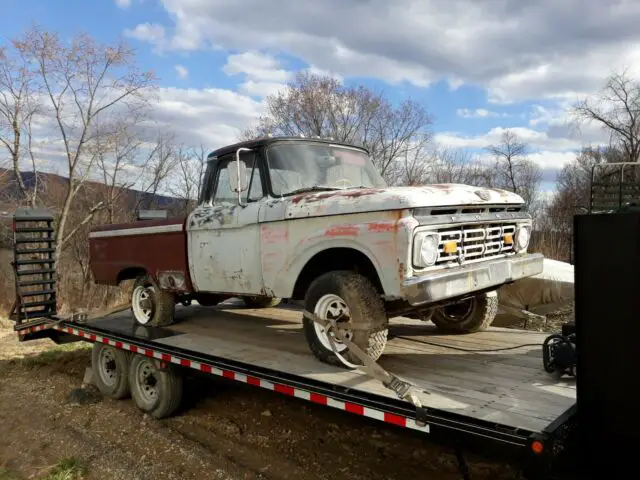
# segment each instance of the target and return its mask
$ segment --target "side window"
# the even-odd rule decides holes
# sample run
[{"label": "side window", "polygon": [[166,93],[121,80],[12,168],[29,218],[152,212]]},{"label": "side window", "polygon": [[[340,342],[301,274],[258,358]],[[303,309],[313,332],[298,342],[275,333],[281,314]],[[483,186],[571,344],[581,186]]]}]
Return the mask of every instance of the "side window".
[{"label": "side window", "polygon": [[[258,201],[264,196],[264,192],[260,173],[259,162],[256,162],[256,157],[254,152],[242,152],[240,156],[241,160],[244,161],[247,167],[247,181],[249,188],[243,192],[241,197],[244,202]],[[235,159],[235,155],[228,155],[220,160],[220,168],[217,181],[216,190],[213,202],[215,204],[237,203],[237,192],[233,192],[229,183],[228,164]]]},{"label": "side window", "polygon": [[202,183],[199,187],[200,194],[199,197],[199,203],[207,203],[211,201],[214,187],[216,161],[212,160],[213,161],[208,161],[206,168],[205,173],[202,180]]}]

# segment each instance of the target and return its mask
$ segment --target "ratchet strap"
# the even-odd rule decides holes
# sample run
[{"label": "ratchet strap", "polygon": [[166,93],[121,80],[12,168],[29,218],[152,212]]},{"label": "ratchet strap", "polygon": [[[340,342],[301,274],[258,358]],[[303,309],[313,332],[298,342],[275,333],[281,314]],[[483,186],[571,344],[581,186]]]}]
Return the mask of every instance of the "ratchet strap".
[{"label": "ratchet strap", "polygon": [[[369,376],[379,381],[387,388],[394,392],[399,398],[407,401],[419,409],[423,407],[417,395],[418,391],[412,384],[390,373],[383,368],[345,335],[344,330],[337,325],[337,319],[324,320],[314,314],[304,310],[302,316],[321,325],[326,330],[328,338],[334,353],[346,367],[360,370]],[[338,352],[335,344],[334,337],[338,339],[348,350],[362,362],[361,366],[350,362],[346,359]],[[419,392],[430,393],[421,390]]]}]

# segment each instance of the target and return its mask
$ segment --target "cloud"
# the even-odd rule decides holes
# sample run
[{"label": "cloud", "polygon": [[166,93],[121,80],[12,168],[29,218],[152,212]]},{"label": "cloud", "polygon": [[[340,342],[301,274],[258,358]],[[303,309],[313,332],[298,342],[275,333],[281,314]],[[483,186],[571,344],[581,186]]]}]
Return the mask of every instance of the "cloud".
[{"label": "cloud", "polygon": [[166,48],[180,50],[193,50],[205,48],[224,48],[242,51],[270,49],[292,55],[319,69],[335,72],[340,76],[376,77],[393,84],[407,82],[419,86],[425,86],[436,80],[447,80],[452,90],[468,83],[488,88],[492,102],[505,103],[543,97],[566,98],[596,89],[612,68],[640,64],[640,30],[636,27],[640,19],[640,3],[621,0],[542,0],[532,3],[497,0],[401,0],[391,3],[384,0],[352,1],[328,0],[321,2],[306,0],[283,0],[276,16],[270,4],[261,0],[226,1],[194,0],[160,0],[169,15],[172,35]]},{"label": "cloud", "polygon": [[189,76],[189,72],[187,68],[179,64],[174,67],[176,71],[179,78],[181,79],[185,79]]},{"label": "cloud", "polygon": [[156,23],[144,23],[142,24],[138,24],[134,29],[125,29],[124,34],[126,36],[144,42],[152,43],[156,48],[156,52],[163,50],[167,43],[165,27]]},{"label": "cloud", "polygon": [[280,62],[272,56],[255,51],[248,51],[244,53],[229,55],[226,64],[222,67],[223,72],[230,76],[240,75],[244,77],[245,81],[239,87],[240,90],[248,95],[258,97],[264,97],[274,93],[283,88],[286,82],[292,78],[293,72],[281,68]]},{"label": "cloud", "polygon": [[456,114],[460,117],[467,119],[476,118],[489,118],[508,117],[509,114],[502,112],[496,112],[481,108],[473,110],[464,108],[462,109],[457,109]]},{"label": "cloud", "polygon": [[115,0],[116,5],[120,8],[122,9],[126,9],[130,7],[131,5],[131,0]]},{"label": "cloud", "polygon": [[197,146],[201,144],[210,149],[236,142],[240,133],[244,129],[262,113],[262,104],[248,96],[230,90],[213,88],[207,89],[187,89],[170,87],[160,89],[157,93],[158,97],[154,104],[149,123],[158,126],[163,126],[174,133],[178,141],[187,145]]},{"label": "cloud", "polygon": [[516,134],[520,140],[527,143],[531,150],[546,152],[553,151],[563,153],[568,152],[574,152],[586,143],[578,136],[570,137],[566,136],[564,130],[562,135],[558,135],[551,128],[547,131],[541,131],[535,130],[525,127],[517,127],[506,129],[502,127],[491,128],[487,133],[479,135],[463,135],[456,132],[443,132],[437,133],[434,137],[435,141],[440,144],[455,148],[483,149],[491,145],[500,143],[503,133],[508,130]]}]

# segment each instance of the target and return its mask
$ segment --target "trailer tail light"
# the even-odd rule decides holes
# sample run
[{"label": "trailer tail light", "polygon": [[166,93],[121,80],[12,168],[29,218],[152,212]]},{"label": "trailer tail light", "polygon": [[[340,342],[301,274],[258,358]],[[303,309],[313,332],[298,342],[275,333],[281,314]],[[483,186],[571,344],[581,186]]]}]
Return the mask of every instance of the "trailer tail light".
[{"label": "trailer tail light", "polygon": [[544,445],[540,440],[536,440],[531,443],[531,448],[534,454],[539,455],[543,453],[544,449]]}]

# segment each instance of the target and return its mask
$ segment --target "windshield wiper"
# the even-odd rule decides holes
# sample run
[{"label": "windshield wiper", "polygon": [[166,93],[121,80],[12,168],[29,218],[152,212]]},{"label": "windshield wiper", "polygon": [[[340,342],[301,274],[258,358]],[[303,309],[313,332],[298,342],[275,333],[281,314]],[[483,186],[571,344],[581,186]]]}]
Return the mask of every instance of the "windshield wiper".
[{"label": "windshield wiper", "polygon": [[332,191],[343,190],[343,188],[327,186],[315,185],[314,186],[306,187],[297,189],[286,193],[280,196],[288,196],[297,194],[301,193],[321,191]]}]

